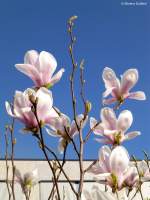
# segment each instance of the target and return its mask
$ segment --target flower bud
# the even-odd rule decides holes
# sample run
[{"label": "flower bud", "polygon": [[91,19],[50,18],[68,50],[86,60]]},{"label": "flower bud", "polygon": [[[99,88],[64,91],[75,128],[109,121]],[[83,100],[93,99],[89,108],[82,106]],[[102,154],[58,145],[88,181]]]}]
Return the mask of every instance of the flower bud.
[{"label": "flower bud", "polygon": [[86,112],[87,113],[89,113],[91,110],[92,106],[91,102],[87,101],[86,102],[85,106]]}]

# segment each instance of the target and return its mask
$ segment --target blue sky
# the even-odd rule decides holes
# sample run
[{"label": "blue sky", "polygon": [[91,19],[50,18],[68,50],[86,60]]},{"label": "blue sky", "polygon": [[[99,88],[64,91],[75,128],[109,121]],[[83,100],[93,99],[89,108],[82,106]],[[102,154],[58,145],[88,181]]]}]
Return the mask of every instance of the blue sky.
[{"label": "blue sky", "polygon": [[[16,0],[11,1],[10,0],[1,1],[0,12],[0,68],[1,72],[0,85],[1,89],[0,96],[0,119],[1,135],[4,134],[4,127],[10,120],[6,113],[4,105],[5,100],[11,101],[15,90],[23,90],[33,85],[31,80],[19,72],[14,68],[14,64],[23,62],[23,58],[24,54],[27,50],[34,49],[39,51],[43,50],[51,52],[56,58],[58,62],[58,70],[63,66],[66,70],[62,79],[58,84],[53,87],[54,104],[71,117],[72,111],[69,89],[69,75],[71,67],[71,63],[68,53],[68,44],[69,40],[66,29],[66,23],[68,18],[73,15],[77,15],[78,19],[76,22],[75,34],[77,38],[77,43],[75,49],[75,54],[78,62],[83,58],[85,59],[86,97],[92,102],[93,106],[90,115],[99,118],[99,113],[101,106],[101,95],[104,90],[104,87],[101,76],[104,67],[108,66],[114,69],[118,75],[122,74],[126,69],[135,67],[139,70],[140,76],[139,82],[133,90],[144,90],[147,96],[147,101],[135,101],[129,100],[122,106],[121,110],[128,109],[132,111],[134,116],[134,121],[130,130],[137,130],[141,131],[142,135],[135,139],[126,143],[125,144],[130,154],[134,154],[141,159],[143,149],[150,153],[150,134],[149,130],[150,118],[150,77],[150,27],[149,23],[150,13],[150,5],[144,6],[121,6],[121,1],[117,0],[113,1],[107,0],[82,1],[62,0],[64,1],[56,0],[28,0],[24,1]],[[15,133],[17,140],[15,156],[18,158],[42,158],[43,156],[38,147],[37,143],[31,135],[22,135],[19,131],[23,126],[19,123],[16,124]],[[90,159],[97,158],[98,150],[101,145],[94,141],[94,136],[92,135],[85,149],[85,158]],[[57,140],[49,136],[45,133],[46,142],[57,150]],[[4,142],[2,136],[0,151],[4,154]],[[71,148],[69,146],[68,154],[68,158],[74,158]],[[76,78],[77,89],[78,87],[78,78]],[[78,88],[75,93],[78,95]],[[81,107],[79,104],[79,113]]]}]

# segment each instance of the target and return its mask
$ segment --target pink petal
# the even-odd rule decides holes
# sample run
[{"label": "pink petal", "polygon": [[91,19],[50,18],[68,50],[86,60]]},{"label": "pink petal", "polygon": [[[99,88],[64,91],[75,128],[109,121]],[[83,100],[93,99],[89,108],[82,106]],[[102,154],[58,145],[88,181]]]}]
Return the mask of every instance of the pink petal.
[{"label": "pink petal", "polygon": [[137,69],[130,69],[126,71],[123,75],[121,81],[121,91],[122,95],[126,94],[130,91],[131,87],[132,89],[137,82],[138,80],[138,73]]},{"label": "pink petal", "polygon": [[106,88],[114,88],[112,87],[119,88],[120,87],[119,82],[117,78],[115,73],[111,68],[105,67],[103,71],[103,72],[102,76],[104,81],[106,85]]},{"label": "pink petal", "polygon": [[126,185],[127,183],[127,186],[132,187],[136,184],[134,183],[138,183],[139,179],[138,172],[137,174],[137,169],[134,167],[129,167],[125,174],[124,175],[124,181]]},{"label": "pink petal", "polygon": [[[57,136],[61,136],[64,137],[66,136],[65,127],[70,129],[70,121],[69,117],[63,114],[61,114],[61,116],[51,118],[51,120],[49,122],[48,126],[55,132],[56,132]],[[51,130],[49,132],[51,135]],[[57,133],[57,131],[58,131],[60,132]]]},{"label": "pink petal", "polygon": [[57,65],[57,62],[54,56],[48,52],[44,51],[42,51],[39,56],[39,60],[36,65],[36,66],[39,71],[40,72],[44,73],[45,76],[48,75],[50,79],[56,69]]},{"label": "pink petal", "polygon": [[57,72],[51,79],[49,83],[51,84],[49,85],[53,85],[58,82],[61,78],[65,70],[64,69],[63,67],[62,69]]},{"label": "pink petal", "polygon": [[107,88],[105,92],[104,91],[103,96],[104,98],[111,94],[113,90],[115,87],[111,87],[113,88]]},{"label": "pink petal", "polygon": [[33,66],[29,64],[16,64],[15,66],[18,70],[26,75],[32,79],[36,86],[40,86],[44,84],[43,83],[41,79],[41,77],[35,66]]},{"label": "pink petal", "polygon": [[45,122],[46,124],[50,124],[52,119],[59,117],[59,116],[55,109],[53,107],[50,109],[49,110],[47,117],[45,115]]},{"label": "pink petal", "polygon": [[29,50],[31,51],[27,51],[24,57],[24,62],[25,64],[29,64],[34,66],[37,61],[39,55],[37,51],[33,50]]},{"label": "pink petal", "polygon": [[102,123],[104,126],[104,128],[112,130],[115,130],[116,129],[116,125],[117,121],[115,113],[116,112],[112,111],[114,110],[108,107],[106,107],[102,109],[101,112],[101,117]]},{"label": "pink petal", "polygon": [[119,95],[120,91],[120,82],[116,76],[115,72],[110,68],[106,67],[105,67],[102,75],[105,85],[105,86],[107,90],[111,90],[113,87],[113,90],[112,95],[116,97],[117,96]]},{"label": "pink petal", "polygon": [[103,101],[103,105],[108,105],[113,103],[117,101],[117,100],[114,96],[113,98],[105,99]]},{"label": "pink petal", "polygon": [[128,98],[132,99],[141,100],[146,100],[146,98],[145,93],[141,91],[136,91],[138,92],[133,92],[129,94]]},{"label": "pink petal", "polygon": [[106,172],[104,173],[109,172],[110,172],[110,165],[109,161],[111,153],[111,151],[109,147],[107,146],[103,146],[99,151],[99,163],[100,167],[105,171],[102,172]]},{"label": "pink petal", "polygon": [[127,150],[122,146],[118,146],[114,149],[113,150],[110,156],[110,165],[112,173],[113,173],[119,177],[127,168],[129,164],[129,156]]},{"label": "pink petal", "polygon": [[124,140],[130,140],[140,135],[141,135],[141,133],[137,131],[133,131],[135,132],[130,132],[127,134],[125,136]]},{"label": "pink petal", "polygon": [[[78,133],[78,131],[75,121],[73,120],[71,124],[70,136],[73,137]],[[84,118],[83,114],[79,114],[76,118],[77,123],[80,127],[80,123],[83,118]],[[87,120],[86,119],[83,125],[83,128],[86,124]]]},{"label": "pink petal", "polygon": [[37,107],[37,114],[40,121],[41,119],[44,123],[46,119],[47,120],[48,117],[52,117],[48,114],[50,114],[50,110],[52,109],[53,101],[52,92],[47,89],[43,87],[41,88],[37,91],[36,96],[38,98]]},{"label": "pink petal", "polygon": [[130,112],[131,111],[125,110],[121,112],[118,118],[117,125],[117,130],[120,131],[124,132],[129,129],[133,121],[132,113]]},{"label": "pink petal", "polygon": [[[96,127],[95,126],[98,122],[95,118],[92,117],[90,118],[90,128],[93,129],[94,134],[96,134],[96,135],[101,135],[102,136],[104,132],[104,128],[101,126],[101,124],[97,125]],[[95,128],[94,127],[95,127]],[[93,128],[94,128],[94,129]]]},{"label": "pink petal", "polygon": [[111,140],[108,138],[95,138],[95,142],[96,141],[103,144],[113,144],[112,140]]},{"label": "pink petal", "polygon": [[11,117],[15,117],[15,115],[13,113],[10,105],[9,102],[6,101],[5,103],[5,107],[7,112]]}]

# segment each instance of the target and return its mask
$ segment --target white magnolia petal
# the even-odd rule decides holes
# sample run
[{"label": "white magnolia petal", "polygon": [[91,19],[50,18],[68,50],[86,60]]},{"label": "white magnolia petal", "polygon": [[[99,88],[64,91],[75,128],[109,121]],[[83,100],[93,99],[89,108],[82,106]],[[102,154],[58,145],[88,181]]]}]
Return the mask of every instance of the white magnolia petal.
[{"label": "white magnolia petal", "polygon": [[119,176],[124,173],[124,172],[127,168],[129,164],[129,155],[126,149],[122,146],[118,146],[114,149],[113,150],[110,156],[110,165],[112,173],[113,173]]},{"label": "white magnolia petal", "polygon": [[137,83],[138,79],[138,73],[137,69],[131,69],[127,70],[122,76],[121,83],[121,93],[124,94],[128,93],[129,92],[131,88],[133,88],[136,83]]},{"label": "white magnolia petal", "polygon": [[36,64],[38,65],[36,65],[39,71],[41,72],[45,72],[49,74],[49,78],[51,77],[56,69],[57,65],[57,62],[55,58],[51,53],[44,51],[42,51],[39,56],[39,63]]},{"label": "white magnolia petal", "polygon": [[125,135],[125,140],[129,140],[134,138],[142,134],[138,131],[132,131],[134,132],[129,132],[129,133]]},{"label": "white magnolia petal", "polygon": [[105,87],[108,89],[109,88],[115,87],[115,88],[119,89],[120,85],[120,84],[117,78],[115,73],[111,68],[105,67],[103,71],[102,77],[105,83]]},{"label": "white magnolia petal", "polygon": [[133,121],[133,117],[131,112],[129,110],[125,110],[121,112],[118,118],[117,123],[117,129],[120,131],[124,132],[129,129]]},{"label": "white magnolia petal", "polygon": [[59,70],[51,79],[49,83],[51,84],[49,85],[54,85],[56,83],[60,80],[62,76],[65,71],[63,67],[62,69]]},{"label": "white magnolia petal", "polygon": [[129,94],[128,98],[138,100],[146,100],[146,96],[144,92],[142,91],[136,91],[138,92],[133,92]]},{"label": "white magnolia petal", "polygon": [[[76,122],[73,120],[71,124],[70,136],[73,137],[78,133],[78,128],[77,130]],[[81,120],[85,119],[84,118],[84,115],[83,114],[79,114],[76,118],[76,120],[79,127],[80,125]],[[88,120],[88,116],[84,121],[82,127],[83,125],[83,129],[84,128]]]},{"label": "white magnolia petal", "polygon": [[[96,125],[98,122],[95,118],[91,117],[90,120],[90,128],[93,129],[93,133],[97,135],[101,135],[102,136],[104,132],[104,128],[100,125],[102,124],[100,122],[96,127]],[[94,127],[95,127],[95,128],[94,129]]]},{"label": "white magnolia petal", "polygon": [[95,138],[95,142],[96,141],[103,144],[112,144],[112,141],[107,138]]},{"label": "white magnolia petal", "polygon": [[103,168],[104,172],[110,172],[110,165],[109,161],[111,153],[111,151],[109,147],[108,146],[104,146],[100,148],[99,153],[99,165]]},{"label": "white magnolia petal", "polygon": [[118,100],[114,97],[107,99],[103,99],[103,105],[108,105],[113,103],[117,101]]},{"label": "white magnolia petal", "polygon": [[37,105],[37,114],[40,121],[41,119],[44,123],[46,118],[47,119],[48,115],[50,118],[49,113],[52,108],[53,102],[52,92],[47,89],[43,87],[39,89],[36,94],[37,100],[38,98]]},{"label": "white magnolia petal", "polygon": [[110,107],[106,107],[102,109],[101,112],[101,118],[102,122],[105,127],[106,128],[112,130],[116,129],[116,125],[117,121],[115,113],[113,110],[114,109],[108,108]]},{"label": "white magnolia petal", "polygon": [[45,128],[46,131],[50,136],[55,137],[59,137],[61,136],[57,134],[57,131],[54,131],[47,128]]},{"label": "white magnolia petal", "polygon": [[21,184],[22,184],[23,180],[23,179],[19,170],[16,168],[15,171],[15,178],[16,176],[15,181],[17,182]]},{"label": "white magnolia petal", "polygon": [[5,103],[5,107],[7,112],[11,117],[15,117],[15,116],[12,112],[11,106],[9,102],[7,100]]},{"label": "white magnolia petal", "polygon": [[148,167],[145,160],[141,160],[143,161],[138,162],[138,169],[140,173],[144,175],[148,168]]},{"label": "white magnolia petal", "polygon": [[127,186],[132,187],[139,181],[139,177],[136,167],[129,167],[125,173],[124,176],[124,181]]},{"label": "white magnolia petal", "polygon": [[34,82],[36,86],[39,86],[40,84],[42,85],[43,83],[41,79],[40,75],[35,66],[33,66],[29,64],[16,64],[15,66],[17,69],[18,70],[26,75],[31,78],[33,82]]},{"label": "white magnolia petal", "polygon": [[35,65],[37,61],[39,55],[37,51],[33,50],[28,50],[30,51],[27,51],[24,57],[24,63],[27,64]]},{"label": "white magnolia petal", "polygon": [[106,92],[103,92],[102,96],[105,98],[106,97],[112,93],[112,90],[116,87],[110,87],[112,88],[108,88],[104,91]]}]

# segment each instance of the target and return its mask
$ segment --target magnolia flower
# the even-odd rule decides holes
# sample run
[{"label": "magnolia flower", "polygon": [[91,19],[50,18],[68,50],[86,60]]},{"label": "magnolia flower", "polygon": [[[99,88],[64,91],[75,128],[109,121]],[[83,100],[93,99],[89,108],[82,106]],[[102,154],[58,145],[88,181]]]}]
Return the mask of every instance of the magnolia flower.
[{"label": "magnolia flower", "polygon": [[131,190],[132,190],[133,187],[137,187],[139,182],[139,177],[136,167],[132,166],[129,166],[126,171],[124,175],[124,185],[128,187],[130,191]]},{"label": "magnolia flower", "polygon": [[53,103],[52,92],[47,89],[43,87],[36,92],[36,91],[32,89],[28,89],[23,92],[19,91],[16,91],[14,98],[14,103],[11,109],[11,105],[7,102],[5,103],[7,112],[9,115],[19,120],[23,123],[25,124],[25,129],[34,132],[36,132],[38,128],[38,124],[37,120],[33,111],[33,103],[36,103],[36,112],[38,119],[42,126],[43,125],[49,123],[53,117],[56,117],[56,112],[54,111],[52,107]]},{"label": "magnolia flower", "polygon": [[[99,159],[97,163],[89,170],[89,172],[95,174],[96,180],[97,180],[101,183],[105,183],[111,187],[113,192],[116,192],[116,190],[120,191],[123,187],[127,186],[131,188],[132,187],[134,187],[135,183],[135,182],[139,179],[136,179],[137,175],[133,169],[134,168],[130,168],[129,161],[129,156],[127,150],[122,146],[118,146],[111,151],[111,150],[108,146],[104,146],[100,149],[99,154]],[[104,182],[104,179],[107,180]],[[102,178],[104,178],[103,181]],[[136,181],[134,181],[132,180],[136,180]]]},{"label": "magnolia flower", "polygon": [[104,137],[101,139],[95,139],[98,141],[107,144],[118,145],[122,143],[123,141],[132,139],[141,134],[137,131],[130,132],[126,134],[125,134],[126,132],[130,127],[132,123],[133,119],[132,114],[130,111],[126,110],[122,111],[117,120],[115,113],[111,108],[106,107],[101,110],[101,116],[100,116],[102,122],[98,124],[97,120],[94,118],[90,118],[90,125],[91,129],[93,129],[94,134]]},{"label": "magnolia flower", "polygon": [[106,99],[102,102],[106,105],[107,105],[118,101],[120,105],[126,98],[127,98],[139,100],[145,100],[146,98],[145,94],[143,91],[131,92],[130,91],[135,85],[137,83],[138,79],[138,73],[137,69],[130,69],[125,72],[121,77],[121,80],[119,80],[116,76],[115,72],[110,68],[106,67],[105,69],[104,67],[103,75],[102,75],[105,85],[106,90],[103,94],[103,97],[105,98],[109,95],[111,94],[112,96],[112,98]]},{"label": "magnolia flower", "polygon": [[29,50],[31,51],[27,51],[24,58],[24,64],[16,64],[15,67],[20,71],[32,79],[36,87],[48,87],[48,88],[52,86],[61,79],[64,70],[63,68],[61,69],[53,76],[54,71],[55,71],[57,66],[57,62],[53,55],[49,53],[44,51],[40,52],[40,55],[37,51],[33,50]]},{"label": "magnolia flower", "polygon": [[19,170],[17,169],[15,169],[15,181],[19,183],[21,186],[23,193],[26,194],[30,193],[33,186],[35,186],[38,182],[38,173],[37,169],[35,169],[31,172],[28,172],[26,173],[22,176]]},{"label": "magnolia flower", "polygon": [[[48,125],[51,128],[49,129],[46,128],[46,132],[47,131],[49,135],[56,137],[60,137],[59,144],[59,148],[60,152],[64,152],[63,151],[67,143],[69,143],[71,138],[73,138],[77,133],[78,135],[78,129],[74,120],[71,122],[69,117],[66,115],[61,113],[60,116],[53,118]],[[77,124],[80,126],[80,123],[83,119],[83,127],[84,127],[87,121],[87,119],[84,120],[84,118],[83,114],[81,114],[76,117]]]},{"label": "magnolia flower", "polygon": [[141,181],[143,182],[148,181],[150,180],[150,171],[149,167],[148,167],[146,162],[144,160],[139,162],[138,163],[138,169]]}]

